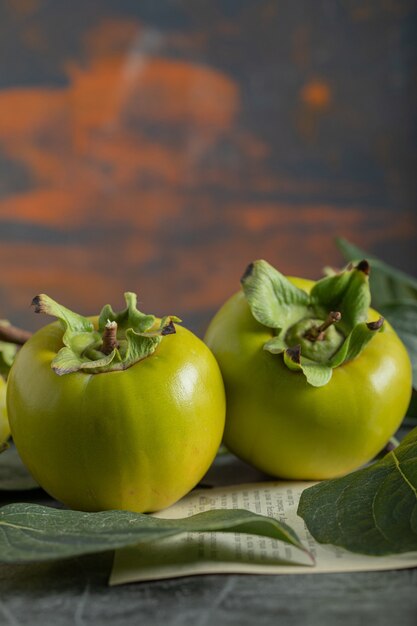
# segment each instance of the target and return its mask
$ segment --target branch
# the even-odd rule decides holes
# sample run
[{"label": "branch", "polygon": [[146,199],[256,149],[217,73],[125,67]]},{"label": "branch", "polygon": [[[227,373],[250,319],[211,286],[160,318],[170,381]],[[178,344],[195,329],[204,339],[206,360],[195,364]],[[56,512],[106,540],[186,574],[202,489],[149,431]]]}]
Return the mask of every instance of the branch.
[{"label": "branch", "polygon": [[31,336],[33,334],[29,331],[22,329],[16,327],[7,323],[0,321],[0,341],[2,341],[19,345],[23,345]]}]

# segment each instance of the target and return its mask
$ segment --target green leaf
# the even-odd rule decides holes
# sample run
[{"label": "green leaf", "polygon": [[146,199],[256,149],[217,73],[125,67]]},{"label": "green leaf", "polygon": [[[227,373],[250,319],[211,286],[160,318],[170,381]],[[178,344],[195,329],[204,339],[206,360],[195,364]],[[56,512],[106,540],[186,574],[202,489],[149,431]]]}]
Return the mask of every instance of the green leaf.
[{"label": "green leaf", "polygon": [[371,269],[370,278],[370,283],[372,298],[372,306],[384,315],[392,325],[404,343],[410,355],[413,368],[413,386],[417,389],[417,314],[417,280],[406,273],[392,267],[374,256],[369,254],[347,241],[339,238],[336,242],[346,260],[351,261],[366,257],[370,262]]},{"label": "green leaf", "polygon": [[39,487],[33,479],[23,464],[14,445],[12,443],[5,451],[0,454],[0,490],[7,491],[16,491],[33,489]]},{"label": "green leaf", "polygon": [[[284,363],[289,369],[303,373],[310,385],[317,387],[325,386],[332,377],[332,368],[340,366],[346,361],[357,357],[374,335],[375,324],[366,324],[370,303],[370,294],[368,276],[369,264],[364,260],[340,273],[324,278],[316,283],[309,294],[297,288],[284,276],[263,259],[250,264],[241,280],[243,291],[253,316],[258,322],[275,331],[275,335],[264,344],[264,349],[273,354],[283,354]],[[294,360],[294,349],[299,350]],[[333,327],[337,323],[338,328]]]},{"label": "green leaf", "polygon": [[138,333],[142,333],[152,328],[156,320],[155,315],[146,315],[137,310],[137,295],[131,292],[127,292],[124,294],[127,307],[119,313],[115,313],[110,305],[105,305],[102,310],[99,317],[99,332],[103,332],[108,321],[114,321],[117,323],[119,330],[126,330],[132,327]]},{"label": "green leaf", "polygon": [[413,373],[413,386],[417,389],[417,300],[402,300],[384,304],[380,308],[381,312],[390,322],[404,343],[408,351],[412,363]]},{"label": "green leaf", "polygon": [[125,356],[126,363],[134,363],[145,358],[154,352],[156,348],[159,344],[162,338],[161,332],[153,336],[146,336],[145,333],[141,334],[137,333],[130,328],[126,333],[127,344],[126,357]]},{"label": "green leaf", "polygon": [[53,360],[51,364],[53,370],[59,375],[64,375],[81,370],[96,373],[104,371],[111,366],[117,355],[117,351],[115,350],[107,356],[100,353],[98,358],[91,358],[82,352],[81,354],[77,354],[72,347],[63,347]]},{"label": "green leaf", "polygon": [[339,237],[336,241],[338,247],[347,261],[357,261],[364,258],[369,260],[371,268],[370,279],[370,283],[372,298],[372,306],[379,310],[384,303],[405,299],[417,300],[417,280],[406,273],[392,267],[369,253],[362,250],[346,240]]},{"label": "green leaf", "polygon": [[[4,341],[0,341],[0,376],[7,378],[8,374],[17,352],[18,347],[13,343],[6,342]],[[4,327],[11,324],[6,320],[0,319],[0,325]]]},{"label": "green leaf", "polygon": [[[179,318],[172,316],[164,316],[157,327],[157,317],[142,313],[136,309],[137,298],[135,293],[125,292],[126,308],[119,313],[115,313],[110,305],[105,305],[99,317],[99,328],[97,332],[91,320],[75,313],[57,303],[48,296],[42,294],[33,300],[36,312],[41,312],[57,317],[65,329],[63,340],[64,346],[52,361],[51,367],[59,376],[82,370],[92,374],[127,369],[139,361],[153,354],[164,336],[176,332],[174,322],[181,322]],[[104,333],[113,329],[113,342],[105,348]]]},{"label": "green leaf", "polygon": [[407,411],[407,415],[406,419],[410,420],[410,425],[415,425],[415,420],[417,420],[417,392],[414,388],[412,394],[412,395],[409,406]]},{"label": "green leaf", "polygon": [[332,368],[326,364],[316,363],[308,359],[302,357],[299,346],[285,350],[284,355],[284,362],[290,370],[302,372],[305,376],[308,383],[315,387],[320,387],[326,385],[332,377]]},{"label": "green leaf", "polygon": [[358,356],[373,337],[376,332],[380,332],[384,330],[382,317],[376,322],[357,324],[351,332],[335,355],[331,358],[330,363],[331,367],[337,367],[343,363],[351,360]]},{"label": "green leaf", "polygon": [[8,374],[17,352],[17,346],[13,344],[4,342],[0,342],[0,375],[7,379]]},{"label": "green leaf", "polygon": [[87,318],[75,313],[61,305],[45,294],[40,294],[33,299],[32,304],[34,307],[36,313],[43,313],[57,318],[61,321],[66,332],[79,333],[82,335],[84,333],[89,333],[94,330],[93,323]]},{"label": "green leaf", "polygon": [[301,496],[298,513],[304,520],[310,532],[318,542],[334,544],[354,552],[379,556],[417,550],[417,429],[414,429],[403,441],[400,446],[372,465],[341,478],[320,483],[305,490]]},{"label": "green leaf", "polygon": [[51,366],[57,374],[61,375],[80,370],[86,362],[91,361],[86,355],[87,350],[93,346],[100,344],[101,340],[100,335],[94,330],[94,326],[91,320],[72,311],[61,305],[45,294],[40,294],[33,299],[32,303],[36,313],[43,313],[57,318],[61,324],[64,330],[63,339],[64,346],[53,360]]},{"label": "green leaf", "polygon": [[242,287],[252,313],[256,320],[269,328],[285,331],[289,326],[308,314],[309,297],[304,291],[297,288],[284,276],[263,259],[250,264],[241,280]]},{"label": "green leaf", "polygon": [[341,320],[338,326],[348,335],[356,325],[367,320],[371,299],[367,271],[367,265],[364,264],[365,272],[361,263],[359,266],[332,276],[328,276],[322,279],[315,284],[311,291],[311,300],[316,313],[320,317],[326,318],[329,311],[337,311],[341,313]]},{"label": "green leaf", "polygon": [[287,345],[284,339],[281,334],[273,337],[264,344],[263,349],[273,354],[279,354],[283,353],[286,349]]},{"label": "green leaf", "polygon": [[311,363],[301,360],[300,366],[309,384],[315,387],[321,387],[325,385],[329,382],[332,377],[332,368],[325,364],[315,363]]},{"label": "green leaf", "polygon": [[263,516],[244,510],[213,510],[182,519],[164,519],[127,511],[110,511],[91,513],[56,509],[39,505],[19,503],[7,505],[0,509],[0,561],[12,563],[41,561],[99,552],[157,540],[187,532],[240,532],[264,536],[286,542],[308,553],[294,532],[286,525],[272,518]]}]

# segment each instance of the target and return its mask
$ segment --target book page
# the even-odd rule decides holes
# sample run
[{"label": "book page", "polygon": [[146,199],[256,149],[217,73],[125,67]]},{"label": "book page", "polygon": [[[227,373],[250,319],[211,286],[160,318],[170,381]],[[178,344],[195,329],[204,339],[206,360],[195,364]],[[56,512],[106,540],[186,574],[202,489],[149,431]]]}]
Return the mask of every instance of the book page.
[{"label": "book page", "polygon": [[296,532],[303,543],[315,557],[316,565],[312,564],[308,555],[292,546],[270,538],[236,533],[187,533],[155,542],[116,551],[115,558],[109,584],[114,585],[137,581],[143,581],[202,574],[230,573],[271,574],[308,574],[396,569],[417,567],[417,552],[383,557],[373,557],[355,554],[334,546],[317,544],[306,528],[304,522],[296,513],[302,491],[313,483],[292,482],[265,482],[195,490],[177,503],[154,516],[164,518],[181,518],[212,509],[245,509],[284,521]]}]

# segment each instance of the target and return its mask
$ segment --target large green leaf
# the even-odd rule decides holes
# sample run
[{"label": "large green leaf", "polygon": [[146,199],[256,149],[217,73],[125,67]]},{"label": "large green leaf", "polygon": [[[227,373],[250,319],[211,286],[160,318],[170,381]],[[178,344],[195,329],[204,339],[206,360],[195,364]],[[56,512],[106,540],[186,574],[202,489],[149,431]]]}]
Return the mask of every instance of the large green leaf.
[{"label": "large green leaf", "polygon": [[93,513],[57,509],[33,504],[18,503],[4,506],[0,510],[0,561],[12,563],[42,561],[104,551],[157,540],[187,532],[241,532],[268,537],[288,543],[308,553],[290,527],[272,518],[260,515],[244,510],[212,510],[182,519],[164,519],[127,511],[108,511]]},{"label": "large green leaf", "polygon": [[302,494],[297,512],[304,520],[313,537],[320,543],[328,543],[340,546],[354,552],[378,556],[417,550],[417,429],[414,429],[403,441],[400,446],[372,465],[341,478],[323,482],[307,489]]},{"label": "large green leaf", "polygon": [[390,322],[404,343],[408,351],[412,363],[413,373],[413,386],[417,389],[417,300],[402,300],[384,304],[380,308],[382,313]]}]

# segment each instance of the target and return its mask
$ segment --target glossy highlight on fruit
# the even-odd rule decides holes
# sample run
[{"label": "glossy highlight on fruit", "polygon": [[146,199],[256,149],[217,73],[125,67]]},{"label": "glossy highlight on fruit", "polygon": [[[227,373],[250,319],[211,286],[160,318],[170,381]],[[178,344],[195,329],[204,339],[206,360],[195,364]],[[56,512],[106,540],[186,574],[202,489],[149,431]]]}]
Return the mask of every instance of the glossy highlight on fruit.
[{"label": "glossy highlight on fruit", "polygon": [[[223,434],[225,411],[224,387],[218,366],[209,349],[191,332],[171,320],[164,321],[138,313],[135,308],[136,298],[132,299],[125,311],[116,316],[108,307],[104,315],[118,321],[118,346],[109,354],[102,353],[97,340],[101,323],[98,318],[74,318],[71,334],[62,322],[54,322],[37,331],[20,350],[9,374],[7,400],[12,434],[21,458],[36,480],[47,492],[71,508],[89,511],[115,509],[149,512],[165,508],[183,496],[198,483],[214,459]],[[152,346],[145,355],[137,347],[143,340]],[[130,359],[135,348],[137,361],[128,366],[126,359]],[[136,331],[130,329],[130,319],[135,326]],[[114,362],[116,370],[109,370]]]},{"label": "glossy highlight on fruit", "polygon": [[[377,331],[358,355],[332,368],[330,380],[309,383],[299,365],[299,346],[283,348],[276,355],[269,349],[280,340],[279,332],[255,319],[244,292],[240,291],[234,295],[220,308],[208,327],[205,340],[215,355],[221,369],[226,388],[227,408],[224,442],[229,449],[242,459],[268,474],[285,479],[318,480],[343,475],[371,460],[385,445],[398,428],[405,414],[411,396],[411,364],[404,346],[388,322],[383,322],[376,312],[369,308],[367,324],[361,323],[360,329]],[[315,282],[298,278],[289,278],[290,283],[309,294]],[[293,368],[291,358],[298,359]],[[286,339],[292,338],[289,330]],[[311,363],[306,358],[306,368]]]}]

